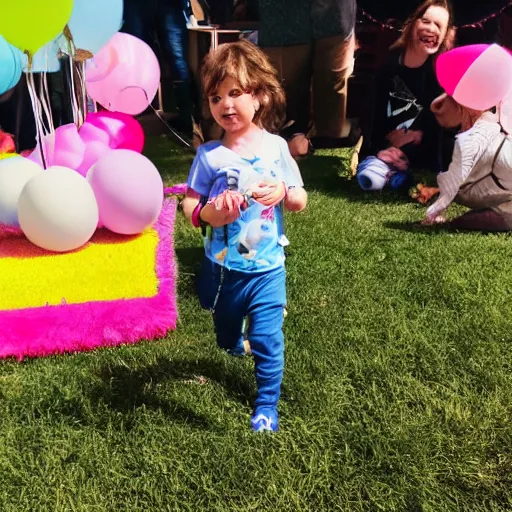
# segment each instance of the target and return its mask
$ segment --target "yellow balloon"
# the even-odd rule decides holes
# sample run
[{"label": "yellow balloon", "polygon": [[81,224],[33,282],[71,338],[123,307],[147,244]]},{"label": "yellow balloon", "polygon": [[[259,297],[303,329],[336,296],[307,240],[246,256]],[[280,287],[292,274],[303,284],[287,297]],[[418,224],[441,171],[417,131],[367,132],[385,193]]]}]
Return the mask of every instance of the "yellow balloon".
[{"label": "yellow balloon", "polygon": [[23,51],[27,51],[31,55],[55,38],[61,33],[71,16],[73,5],[73,0],[13,0],[3,2],[0,18],[0,33],[9,43]]}]

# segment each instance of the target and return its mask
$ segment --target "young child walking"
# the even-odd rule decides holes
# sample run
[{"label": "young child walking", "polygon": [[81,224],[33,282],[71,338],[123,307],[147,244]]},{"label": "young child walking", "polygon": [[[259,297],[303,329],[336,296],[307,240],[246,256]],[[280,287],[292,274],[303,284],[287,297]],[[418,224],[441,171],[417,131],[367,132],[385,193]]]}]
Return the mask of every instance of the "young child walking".
[{"label": "young child walking", "polygon": [[250,42],[243,40],[235,43],[223,44],[207,56],[201,72],[202,85],[213,117],[223,130],[222,139],[208,142],[199,147],[189,175],[187,195],[182,204],[183,210],[195,227],[202,227],[205,241],[205,257],[199,279],[199,293],[202,307],[212,310],[218,346],[234,355],[243,355],[249,352],[244,337],[244,319],[248,317],[248,339],[254,360],[258,393],[251,422],[254,431],[278,430],[277,408],[284,366],[284,339],[282,329],[286,296],[284,247],[289,243],[284,233],[283,207],[290,211],[301,211],[306,207],[307,197],[299,170],[289,151],[285,140],[271,133],[279,128],[285,113],[285,98],[276,73],[263,53]]}]

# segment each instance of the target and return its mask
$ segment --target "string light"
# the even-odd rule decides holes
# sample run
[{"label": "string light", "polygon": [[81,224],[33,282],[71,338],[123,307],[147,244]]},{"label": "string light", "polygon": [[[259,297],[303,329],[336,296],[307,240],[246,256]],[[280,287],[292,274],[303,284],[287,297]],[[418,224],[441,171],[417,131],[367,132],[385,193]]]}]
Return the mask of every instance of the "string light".
[{"label": "string light", "polygon": [[[512,0],[509,3],[498,11],[478,21],[471,23],[454,27],[458,29],[474,28],[478,28],[482,29],[485,24],[501,15],[505,10],[512,6]],[[401,31],[402,29],[398,26],[385,23],[381,22],[372,16],[367,12],[364,9],[360,8],[360,10],[364,17],[373,23],[379,24],[383,28],[387,28],[393,30],[397,30]]]}]

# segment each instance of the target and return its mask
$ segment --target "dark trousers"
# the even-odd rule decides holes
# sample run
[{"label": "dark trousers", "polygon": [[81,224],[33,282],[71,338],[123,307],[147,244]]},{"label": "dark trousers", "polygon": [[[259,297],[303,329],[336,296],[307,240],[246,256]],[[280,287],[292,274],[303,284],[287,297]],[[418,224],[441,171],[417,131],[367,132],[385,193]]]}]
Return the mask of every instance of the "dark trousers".
[{"label": "dark trousers", "polygon": [[142,40],[154,49],[157,41],[170,65],[173,78],[174,91],[180,119],[191,130],[192,105],[190,75],[187,59],[188,51],[188,32],[184,12],[185,3],[180,0],[124,0],[124,24],[122,28],[123,32],[130,34]]}]

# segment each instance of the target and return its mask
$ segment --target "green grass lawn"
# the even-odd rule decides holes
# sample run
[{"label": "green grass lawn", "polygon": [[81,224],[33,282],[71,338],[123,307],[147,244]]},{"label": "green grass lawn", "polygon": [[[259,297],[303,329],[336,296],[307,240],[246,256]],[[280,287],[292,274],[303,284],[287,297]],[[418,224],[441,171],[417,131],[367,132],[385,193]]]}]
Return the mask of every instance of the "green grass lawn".
[{"label": "green grass lawn", "polygon": [[[309,193],[308,212],[288,216],[288,316],[285,321],[286,367],[280,411],[281,431],[275,435],[253,434],[248,426],[255,389],[251,359],[233,359],[216,349],[210,313],[201,310],[194,292],[194,275],[202,256],[200,234],[179,217],[175,233],[179,272],[179,325],[166,339],[86,353],[30,360],[0,362],[0,511],[309,511],[501,511],[512,509],[512,239],[507,235],[454,234],[416,226],[424,212],[423,208],[391,194],[366,194],[346,177],[342,153],[320,153],[300,163]],[[191,158],[164,138],[152,139],[147,150],[169,184],[185,180]]]}]

